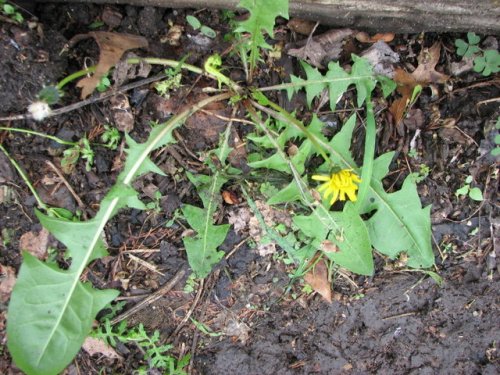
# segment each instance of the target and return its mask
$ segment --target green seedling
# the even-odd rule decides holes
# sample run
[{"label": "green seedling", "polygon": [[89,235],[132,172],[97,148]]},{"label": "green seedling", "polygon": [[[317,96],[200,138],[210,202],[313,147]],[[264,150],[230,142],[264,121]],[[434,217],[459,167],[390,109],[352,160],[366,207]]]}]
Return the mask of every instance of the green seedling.
[{"label": "green seedling", "polygon": [[186,279],[186,283],[183,289],[184,292],[187,293],[191,293],[195,291],[196,289],[197,284],[196,277],[194,273],[193,273],[189,275],[190,276]]},{"label": "green seedling", "polygon": [[470,199],[477,201],[483,201],[483,195],[481,191],[478,187],[475,187],[471,188],[471,184],[473,180],[473,176],[467,176],[467,177],[463,186],[456,190],[455,194],[457,197],[464,196],[469,196]]},{"label": "green seedling", "polygon": [[61,161],[61,167],[64,173],[69,174],[74,170],[77,163],[80,157],[85,161],[85,167],[86,171],[90,171],[93,164],[94,158],[94,153],[87,138],[83,137],[77,144],[63,152],[63,157]]},{"label": "green seedling", "polygon": [[88,27],[89,29],[94,30],[99,28],[105,25],[106,24],[102,21],[100,20],[96,20],[89,24]]},{"label": "green seedling", "polygon": [[105,319],[102,325],[90,334],[94,337],[100,339],[112,346],[116,347],[119,342],[123,344],[132,344],[137,346],[144,354],[144,359],[148,364],[148,368],[143,368],[143,371],[147,371],[153,368],[171,374],[183,375],[187,373],[183,369],[189,362],[189,354],[178,361],[167,353],[174,347],[171,345],[160,345],[160,333],[156,329],[151,336],[146,332],[142,323],[137,326],[131,328],[127,328],[127,322],[123,321],[116,326],[111,326],[110,319]]},{"label": "green seedling", "polygon": [[484,76],[488,76],[494,73],[498,73],[500,70],[500,55],[498,51],[493,49],[485,50],[479,47],[480,37],[476,34],[470,31],[467,35],[467,42],[462,39],[458,39],[454,42],[457,49],[457,54],[466,58],[473,58],[474,64],[473,71],[480,73]]},{"label": "green seedling", "polygon": [[158,93],[160,95],[167,99],[170,97],[170,92],[180,87],[181,85],[182,74],[175,69],[169,69],[164,71],[167,78],[166,80],[156,83],[154,87]]},{"label": "green seedling", "polygon": [[101,136],[101,141],[106,145],[104,146],[112,150],[116,150],[121,138],[120,134],[117,128],[108,125],[104,125],[105,130]]},{"label": "green seedling", "polygon": [[18,23],[22,23],[24,20],[24,18],[20,12],[16,10],[16,7],[8,3],[4,0],[0,0],[0,7],[1,13],[2,13],[14,21]]},{"label": "green seedling", "polygon": [[201,33],[210,38],[214,39],[217,35],[215,31],[211,28],[207,26],[201,24],[201,22],[195,16],[189,15],[187,17],[186,15],[186,20],[188,23],[193,29],[193,30],[197,30],[199,29]]},{"label": "green seedling", "polygon": [[425,164],[421,164],[418,172],[411,173],[412,178],[415,183],[419,183],[426,179],[430,173],[430,167]]},{"label": "green seedling", "polygon": [[223,335],[223,333],[221,332],[215,332],[209,327],[203,323],[196,320],[192,318],[190,318],[191,321],[199,331],[208,336],[213,337],[219,337]]},{"label": "green seedling", "polygon": [[108,74],[104,74],[106,75],[102,76],[97,86],[96,87],[97,91],[101,92],[105,92],[111,85],[111,82],[109,78],[108,79]]}]

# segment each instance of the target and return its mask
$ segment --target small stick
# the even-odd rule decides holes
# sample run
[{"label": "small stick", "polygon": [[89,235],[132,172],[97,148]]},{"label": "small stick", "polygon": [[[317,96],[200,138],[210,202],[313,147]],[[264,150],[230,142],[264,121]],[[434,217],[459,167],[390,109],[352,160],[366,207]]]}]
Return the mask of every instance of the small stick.
[{"label": "small stick", "polygon": [[144,308],[148,305],[153,303],[159,299],[165,294],[171,290],[184,276],[186,272],[186,268],[181,268],[174,276],[173,278],[162,287],[142,301],[138,303],[130,309],[122,314],[119,315],[110,321],[112,326],[128,318]]},{"label": "small stick", "polygon": [[80,209],[81,209],[85,219],[86,219],[85,206],[83,202],[77,194],[64,176],[59,170],[51,161],[47,160],[46,159],[46,163],[58,176],[69,191],[76,201]]},{"label": "small stick", "polygon": [[202,294],[204,286],[204,279],[202,279],[199,286],[197,293],[189,310],[182,320],[176,328],[174,332],[171,334],[169,338],[174,337],[177,335],[192,315],[196,307],[197,306]]},{"label": "small stick", "polygon": [[[143,80],[125,85],[115,90],[112,90],[100,96],[95,96],[88,99],[59,108],[52,111],[46,118],[47,118],[70,112],[90,104],[96,103],[102,101],[119,93],[126,92],[138,87],[163,79],[166,75],[163,74],[148,78]],[[28,114],[23,114],[0,118],[0,121],[4,121],[23,120],[30,119],[33,117]]]}]

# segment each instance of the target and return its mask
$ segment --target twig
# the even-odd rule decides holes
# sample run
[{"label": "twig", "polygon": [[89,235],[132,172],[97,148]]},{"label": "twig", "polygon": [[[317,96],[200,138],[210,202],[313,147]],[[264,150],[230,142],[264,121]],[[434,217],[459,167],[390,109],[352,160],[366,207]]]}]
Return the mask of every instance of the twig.
[{"label": "twig", "polygon": [[162,287],[127,311],[111,320],[111,325],[114,325],[124,320],[133,315],[147,306],[153,303],[159,299],[165,294],[171,290],[184,276],[186,272],[186,268],[181,268],[174,276],[173,278]]},{"label": "twig", "polygon": [[[152,77],[148,78],[122,86],[116,90],[112,90],[106,93],[99,96],[95,96],[85,100],[60,108],[53,110],[50,115],[47,116],[47,118],[52,117],[66,113],[78,109],[87,105],[103,101],[108,98],[120,93],[126,92],[138,87],[163,79],[166,75],[162,74]],[[24,120],[33,118],[28,114],[24,114],[20,115],[16,115],[7,117],[0,118],[0,121],[5,121]]]},{"label": "twig", "polygon": [[79,207],[82,210],[83,216],[86,220],[87,219],[85,211],[85,206],[83,202],[77,194],[64,176],[61,172],[51,161],[47,160],[46,159],[46,163],[58,176],[69,191],[76,201]]},{"label": "twig", "polygon": [[176,328],[174,332],[170,335],[169,339],[176,336],[180,331],[189,319],[193,313],[196,307],[197,306],[202,294],[204,286],[204,279],[202,279],[199,286],[197,293],[189,310],[182,320]]}]

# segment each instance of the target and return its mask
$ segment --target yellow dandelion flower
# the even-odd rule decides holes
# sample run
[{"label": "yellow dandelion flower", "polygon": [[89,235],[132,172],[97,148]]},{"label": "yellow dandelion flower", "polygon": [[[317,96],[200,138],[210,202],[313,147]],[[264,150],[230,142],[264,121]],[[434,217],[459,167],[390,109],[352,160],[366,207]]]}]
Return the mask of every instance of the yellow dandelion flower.
[{"label": "yellow dandelion flower", "polygon": [[352,170],[344,169],[330,175],[313,175],[311,179],[318,181],[324,181],[324,183],[319,186],[318,191],[323,194],[324,198],[328,199],[331,194],[330,206],[338,200],[345,201],[347,196],[349,200],[356,201],[357,199],[356,193],[358,189],[358,184],[361,180]]}]

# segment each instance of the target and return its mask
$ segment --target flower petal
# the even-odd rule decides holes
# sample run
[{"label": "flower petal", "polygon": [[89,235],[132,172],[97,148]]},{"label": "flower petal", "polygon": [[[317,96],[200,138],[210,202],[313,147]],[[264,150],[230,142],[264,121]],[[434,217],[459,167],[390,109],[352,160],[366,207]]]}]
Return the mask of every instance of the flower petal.
[{"label": "flower petal", "polygon": [[328,181],[332,178],[330,176],[322,175],[314,175],[311,177],[313,180],[322,181]]}]

